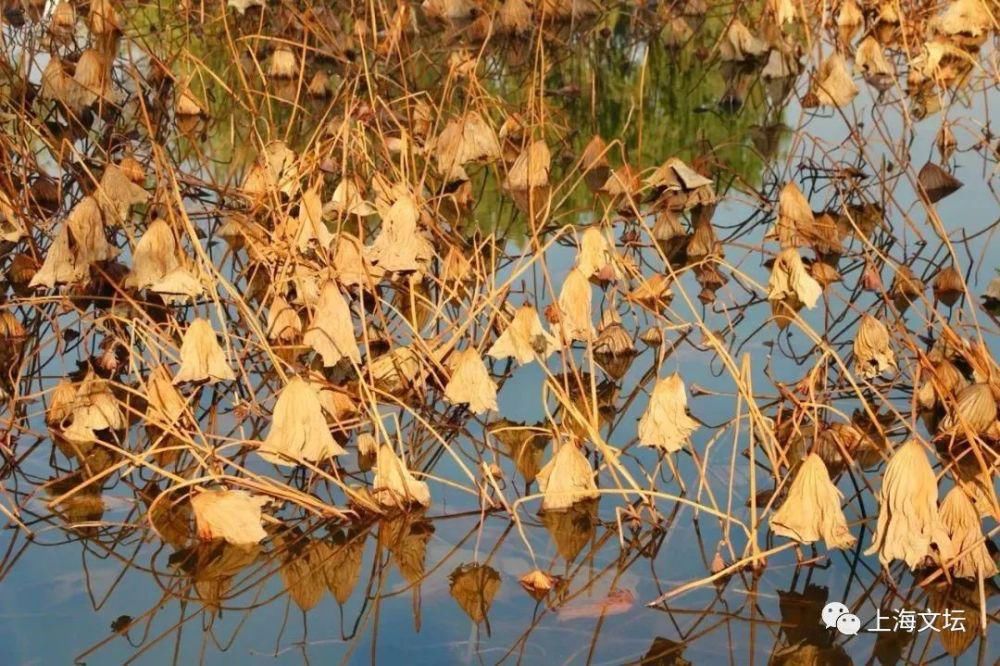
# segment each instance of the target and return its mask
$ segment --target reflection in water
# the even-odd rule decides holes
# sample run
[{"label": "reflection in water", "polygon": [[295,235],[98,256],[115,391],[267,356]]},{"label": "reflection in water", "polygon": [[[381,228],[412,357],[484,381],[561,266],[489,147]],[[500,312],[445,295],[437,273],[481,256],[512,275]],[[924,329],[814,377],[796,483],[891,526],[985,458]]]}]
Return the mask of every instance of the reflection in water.
[{"label": "reflection in water", "polygon": [[[937,24],[927,3],[801,3],[769,2],[707,7],[696,0],[599,8],[585,1],[313,6],[309,3],[90,3],[4,3],[0,209],[6,308],[0,314],[0,385],[8,406],[3,434],[3,638],[9,663],[213,663],[259,656],[282,662],[768,664],[929,663],[951,657],[978,664],[996,660],[996,587],[988,574],[995,530],[997,285],[990,286],[998,144],[987,123],[997,98],[996,24],[975,27],[976,0],[958,0],[960,30]],[[981,518],[989,551],[967,580],[942,547],[918,553],[915,572],[868,555],[886,460],[911,436],[932,442],[939,493],[967,492],[977,546]],[[856,542],[842,550],[792,542],[768,529],[799,469],[817,457],[835,485],[802,497],[844,497],[844,518]],[[259,454],[278,393],[299,376],[317,410],[290,405],[288,421],[329,426],[321,441],[350,454],[263,463]],[[195,500],[206,491],[243,493],[261,507],[259,544],[198,539]],[[538,474],[563,446],[586,464],[600,497],[542,511]],[[431,489],[430,507],[389,508],[370,492],[380,443]],[[636,429],[663,377],[683,376],[653,424],[670,446],[639,440]],[[871,633],[876,618],[904,609],[938,615],[925,631]],[[862,620],[862,634],[848,639],[820,623],[828,601],[842,601]],[[236,380],[193,384],[173,379],[177,362],[208,366],[214,354]],[[520,309],[533,316],[515,354],[491,352]],[[448,160],[442,137],[452,121],[469,159]],[[469,386],[451,387],[458,355],[472,359]],[[143,253],[152,256],[148,288],[133,288]],[[196,316],[209,324],[205,341],[185,341]],[[142,245],[154,221],[168,223],[166,235]],[[942,621],[946,613],[962,614],[963,631]],[[910,516],[906,502],[882,510]],[[303,429],[302,451],[319,436]]]}]

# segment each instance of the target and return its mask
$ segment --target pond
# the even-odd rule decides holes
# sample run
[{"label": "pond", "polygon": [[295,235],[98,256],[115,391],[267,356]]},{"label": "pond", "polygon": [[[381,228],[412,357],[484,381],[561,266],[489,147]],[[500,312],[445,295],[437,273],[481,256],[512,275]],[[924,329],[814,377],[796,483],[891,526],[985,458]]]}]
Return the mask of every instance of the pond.
[{"label": "pond", "polygon": [[997,5],[984,1],[594,3],[589,0],[430,0],[417,4],[173,0],[4,2],[0,203],[2,223],[3,453],[0,657],[5,664],[206,663],[843,664],[996,663],[1000,649],[996,588],[1000,371],[997,168],[1000,144],[990,125],[1000,98]]}]

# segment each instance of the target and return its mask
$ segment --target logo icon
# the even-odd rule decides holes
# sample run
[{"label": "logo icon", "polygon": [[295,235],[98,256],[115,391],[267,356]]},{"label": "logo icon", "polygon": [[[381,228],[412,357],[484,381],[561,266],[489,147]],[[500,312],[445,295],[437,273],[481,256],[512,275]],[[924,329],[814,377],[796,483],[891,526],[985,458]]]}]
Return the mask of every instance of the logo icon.
[{"label": "logo icon", "polygon": [[857,635],[861,627],[861,622],[858,616],[851,613],[848,607],[844,604],[840,602],[830,602],[824,606],[821,616],[826,628],[835,628],[842,634],[848,636]]},{"label": "logo icon", "polygon": [[849,613],[844,613],[836,620],[836,628],[842,635],[849,636],[857,635],[861,626],[861,621],[857,615]]}]

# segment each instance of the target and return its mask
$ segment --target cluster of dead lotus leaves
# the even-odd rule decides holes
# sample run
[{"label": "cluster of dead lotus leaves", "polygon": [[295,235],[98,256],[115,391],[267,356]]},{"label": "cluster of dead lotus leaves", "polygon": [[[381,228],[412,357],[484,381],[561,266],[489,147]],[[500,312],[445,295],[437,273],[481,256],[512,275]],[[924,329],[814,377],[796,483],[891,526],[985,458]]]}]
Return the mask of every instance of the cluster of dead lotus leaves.
[{"label": "cluster of dead lotus leaves", "polygon": [[[897,70],[886,52],[886,46],[891,45],[903,50],[909,64],[907,84],[912,92],[924,91],[928,86],[956,84],[971,66],[970,52],[978,48],[998,26],[987,0],[954,0],[946,5],[943,11],[929,19],[917,14],[903,15],[898,3],[887,0],[840,0],[832,15],[841,45],[849,45],[853,36],[861,29],[864,36],[852,53],[856,70],[877,90],[884,91],[894,85]],[[759,36],[736,17],[731,20],[719,44],[719,55],[724,62],[762,62],[761,75],[766,79],[781,79],[798,74],[801,68],[797,43],[785,31],[787,25],[806,20],[807,5],[799,5],[789,0],[768,0]],[[841,107],[850,103],[859,92],[844,54],[838,50],[822,60],[813,75],[810,90],[802,102],[805,107],[821,106]],[[687,18],[704,14],[704,2],[664,5],[665,23],[662,36],[669,45],[682,45],[692,37],[693,30]],[[905,22],[908,35],[924,35],[925,41],[899,39],[900,29]]]},{"label": "cluster of dead lotus leaves", "polygon": [[[271,145],[244,181],[243,191],[252,199],[277,192],[300,199],[298,215],[276,234],[301,253],[316,247],[335,248],[335,270],[304,303],[314,314],[308,326],[303,326],[298,313],[279,293],[271,304],[266,329],[272,340],[298,333],[329,367],[343,360],[360,365],[361,355],[344,289],[370,286],[390,273],[429,271],[435,247],[421,230],[418,198],[401,188],[390,188],[369,205],[349,179],[340,182],[330,202],[322,202],[318,187],[300,190],[296,155],[280,143]],[[622,354],[633,351],[632,341],[613,318],[594,328],[591,306],[591,286],[620,279],[629,266],[599,227],[589,227],[580,234],[577,261],[560,290],[552,332],[547,331],[537,310],[528,303],[515,310],[487,353],[491,358],[542,362],[563,344],[584,340]],[[107,167],[95,194],[80,201],[65,220],[31,286],[49,286],[83,280],[91,264],[113,258],[117,252],[106,240],[104,221],[124,225],[131,205],[149,201],[136,165],[128,161]],[[259,456],[277,464],[315,463],[345,452],[332,436],[327,421],[347,410],[337,394],[304,377],[293,377],[279,394],[270,431],[258,449]],[[773,236],[785,247],[774,262],[768,298],[794,308],[815,306],[822,289],[799,257],[797,246],[829,247],[841,241],[837,224],[818,221],[798,187],[790,182],[781,193]],[[172,380],[163,366],[150,373],[148,420],[168,425],[184,412],[186,401],[175,386],[191,382],[229,381],[235,377],[210,321],[196,318],[188,327],[181,342],[179,367]],[[170,300],[187,300],[205,292],[195,263],[184,254],[169,222],[155,218],[136,245],[126,286],[158,292]],[[850,542],[841,514],[822,500],[839,497],[824,468],[820,475],[814,454],[796,477],[788,494],[811,493],[812,502],[786,502],[771,522],[777,532],[809,543],[817,532],[833,547]],[[90,376],[78,385],[66,385],[50,413],[52,423],[69,423],[62,436],[77,442],[94,441],[96,430],[124,428],[125,420],[106,384]],[[264,535],[259,519],[264,500],[237,489],[200,492],[194,506],[199,535],[225,538],[234,543],[258,542]],[[685,388],[679,375],[657,381],[638,426],[639,442],[669,452],[679,450],[699,424],[687,414]],[[576,444],[566,441],[538,474],[544,509],[558,511],[599,495],[590,464]],[[427,484],[416,479],[390,446],[363,434],[357,444],[377,460],[371,499],[387,508],[431,503]],[[480,354],[472,346],[451,353],[444,398],[477,414],[497,409],[495,384]],[[674,158],[653,172],[643,183],[657,193],[653,209],[680,211],[713,203],[712,182]],[[865,315],[853,346],[857,375],[870,379],[896,365],[888,331],[879,320]],[[447,148],[439,167],[461,179],[464,164],[494,156],[482,151],[483,117],[473,114],[471,136],[447,126],[436,141]],[[405,345],[371,361],[372,376],[390,389],[416,381],[425,364],[417,350]],[[381,231],[369,246],[331,233],[323,219],[330,214],[381,215]],[[667,281],[653,277],[624,295],[627,301],[661,307],[668,294]],[[549,155],[532,144],[517,160],[529,166]],[[921,391],[921,400],[934,401],[942,387],[929,382]],[[787,515],[796,506],[807,516]]]},{"label": "cluster of dead lotus leaves", "polygon": [[[299,214],[281,233],[301,252],[317,244],[335,248],[336,274],[313,290],[313,318],[307,328],[279,294],[274,298],[266,326],[270,336],[304,329],[303,339],[330,367],[345,358],[356,364],[362,361],[342,289],[367,283],[386,274],[427,270],[435,249],[420,229],[420,206],[415,195],[390,189],[370,205],[352,180],[343,180],[328,203],[322,202],[318,186],[300,191],[295,155],[280,143],[271,145],[243,184],[249,196],[266,196],[277,191],[288,197],[300,196]],[[524,363],[544,359],[563,342],[599,340],[590,310],[590,280],[621,279],[624,262],[601,231],[593,227],[583,232],[577,264],[563,284],[552,334],[546,332],[536,309],[526,304],[516,311],[487,354]],[[106,167],[95,195],[83,198],[65,220],[30,286],[50,287],[83,280],[91,264],[113,259],[118,252],[106,240],[104,223],[122,225],[131,205],[148,202],[141,171],[126,163]],[[271,429],[258,452],[274,463],[316,462],[345,452],[331,437],[325,415],[338,411],[308,379],[292,378],[278,397]],[[824,281],[806,269],[796,247],[830,241],[829,227],[817,220],[798,187],[792,182],[781,193],[775,233],[784,248],[775,261],[767,297],[795,310],[816,305]],[[169,222],[154,219],[136,245],[126,286],[153,291],[178,302],[204,294],[204,280],[193,260],[185,255]],[[842,513],[829,510],[830,498],[840,498],[813,454],[800,469],[788,492],[812,501],[786,502],[771,521],[775,531],[807,543],[822,536],[832,548],[849,544]],[[193,381],[226,381],[235,378],[209,321],[198,318],[188,327],[181,345],[181,366],[170,383],[159,368],[150,375],[150,396],[155,385],[159,419],[178,415],[186,402],[173,385]],[[449,123],[428,146],[440,173],[447,181],[466,181],[465,165],[501,159],[501,143],[484,117],[473,111]],[[235,489],[198,492],[193,501],[200,536],[255,543],[265,537],[259,521],[263,499]],[[657,382],[638,428],[641,443],[676,452],[698,425],[687,413],[683,382],[675,376]],[[576,446],[567,441],[538,474],[545,509],[558,510],[598,494],[590,464]],[[70,422],[63,435],[86,442],[96,430],[121,428],[125,422],[106,386],[89,376],[63,405]],[[480,355],[472,347],[453,353],[444,397],[477,413],[496,409],[496,388]],[[415,479],[389,444],[365,443],[378,454],[373,496],[390,505],[430,504],[427,485]],[[659,192],[660,201],[679,199],[681,209],[712,203],[711,182],[678,160],[670,160],[643,183]],[[55,66],[43,76],[43,95],[85,106],[107,93],[102,75],[95,84],[88,71],[105,71],[105,65],[80,58],[74,78]],[[854,347],[857,373],[869,379],[895,364],[888,333],[878,319],[864,318]],[[510,191],[547,186],[551,157],[544,140],[531,141],[509,167],[503,184]],[[815,91],[822,104],[843,105],[858,92],[838,55],[822,64]],[[331,214],[381,215],[382,231],[370,246],[332,235],[323,220]],[[936,31],[982,35],[981,4],[976,0],[957,0],[939,20]],[[876,543],[880,553],[914,562],[926,555],[927,543],[898,548],[892,523],[882,511]],[[725,57],[735,60],[764,53],[746,27],[734,21],[723,45]],[[398,348],[389,354],[389,363],[372,362],[374,376],[417,373],[422,362],[412,349]],[[632,193],[640,183],[627,169],[610,173],[603,189],[611,194]],[[629,296],[638,303],[662,300],[667,295],[666,280],[647,280]],[[176,101],[177,112],[202,111],[201,105],[182,90]],[[941,517],[963,513],[955,489],[942,506]],[[601,167],[600,144],[592,144],[583,158],[590,168]],[[928,534],[945,553],[939,527],[928,511]],[[110,16],[91,2],[91,28]],[[52,17],[54,29],[68,20],[64,1]],[[880,500],[885,506],[897,496],[890,493],[889,467]],[[846,26],[852,3],[844,3],[838,19]],[[806,515],[787,515],[797,507],[807,507]],[[947,526],[951,540],[966,538]]]},{"label": "cluster of dead lotus leaves", "polygon": [[[265,331],[273,341],[302,332],[302,340],[329,368],[344,360],[357,365],[362,359],[344,289],[367,285],[389,273],[428,271],[434,247],[420,230],[417,199],[403,189],[390,189],[372,205],[361,199],[349,180],[343,180],[328,203],[322,203],[317,187],[300,191],[296,156],[281,143],[271,144],[245,179],[242,190],[251,199],[277,193],[300,198],[299,214],[275,234],[299,252],[335,245],[334,273],[301,304],[314,309],[308,327],[303,326],[297,311],[279,293],[272,302]],[[615,320],[602,323],[601,333],[595,332],[591,310],[591,280],[605,282],[621,277],[623,261],[603,232],[594,226],[582,232],[578,260],[561,290],[554,333],[546,331],[536,309],[527,303],[515,311],[487,353],[497,359],[511,358],[520,363],[546,360],[563,342],[592,341],[616,354],[633,352],[632,340]],[[105,221],[124,227],[132,205],[148,202],[142,171],[130,159],[107,167],[94,194],[79,201],[62,224],[43,263],[28,285],[49,288],[86,279],[91,264],[113,259],[118,251],[106,239]],[[304,377],[293,377],[278,395],[270,431],[257,450],[261,457],[277,464],[315,463],[345,453],[332,437],[326,418],[341,415],[345,408],[338,394]],[[235,375],[210,321],[197,317],[185,330],[180,344],[180,364],[171,380],[165,365],[152,370],[147,381],[147,421],[167,428],[184,414],[187,402],[176,386],[234,380]],[[136,244],[124,286],[157,292],[169,301],[185,302],[204,293],[204,282],[193,260],[183,252],[170,222],[156,217]],[[127,422],[107,383],[90,374],[77,384],[66,381],[59,385],[47,416],[63,437],[78,444],[94,442],[97,430],[120,430]],[[641,442],[670,451],[678,450],[697,425],[686,413],[686,396],[679,376],[658,382],[640,427]],[[589,464],[576,445],[567,442],[538,474],[545,509],[559,510],[597,494]],[[479,353],[472,347],[452,353],[444,398],[478,413],[497,409],[496,386]],[[372,495],[382,505],[430,504],[426,483],[415,480],[390,445],[377,445],[369,434],[360,436],[358,446],[378,455]],[[243,491],[203,492],[195,506],[201,535],[212,533],[234,542],[253,541],[262,531],[245,529],[253,520],[222,525],[217,518],[237,509],[259,513],[261,502]],[[655,171],[646,182],[664,200],[682,208],[713,201],[712,183],[674,158]],[[415,381],[424,364],[416,350],[403,346],[373,360],[369,368],[378,385],[389,389]],[[381,214],[381,232],[369,246],[343,241],[328,230],[323,217],[330,212],[360,216]],[[487,156],[475,146],[480,131],[460,130],[456,139],[449,125],[437,139],[445,149],[447,170]],[[540,155],[547,163],[548,153],[533,144],[512,167],[506,183],[512,188],[522,172],[532,187],[541,183],[530,167]],[[645,283],[626,296],[640,303],[661,302],[666,292],[664,282],[654,289]],[[482,122],[477,113],[470,116],[473,127]],[[213,513],[211,497],[222,503]],[[300,298],[311,290],[296,289]]]}]

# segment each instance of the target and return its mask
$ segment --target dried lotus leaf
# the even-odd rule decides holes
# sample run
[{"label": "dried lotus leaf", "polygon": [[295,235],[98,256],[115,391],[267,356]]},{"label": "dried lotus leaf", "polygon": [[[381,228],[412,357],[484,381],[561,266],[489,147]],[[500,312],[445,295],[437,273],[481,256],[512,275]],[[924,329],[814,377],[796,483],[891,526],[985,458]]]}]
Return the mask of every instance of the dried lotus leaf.
[{"label": "dried lotus leaf", "polygon": [[268,536],[262,526],[262,508],[268,501],[268,497],[254,496],[244,490],[203,490],[191,497],[191,508],[195,517],[197,534],[201,540],[223,539],[236,546],[257,544]]},{"label": "dried lotus leaf", "polygon": [[419,210],[416,202],[412,196],[407,195],[400,198],[393,204],[384,218],[381,231],[366,252],[367,259],[374,265],[383,270],[391,272],[425,272],[428,264],[434,253],[433,246],[418,227]]},{"label": "dried lotus leaf", "polygon": [[990,4],[983,0],[952,0],[942,14],[931,19],[930,28],[940,34],[953,37],[962,36],[979,37],[990,32],[996,25],[996,9],[994,4],[991,14]]},{"label": "dried lotus leaf", "polygon": [[195,118],[207,115],[205,108],[201,101],[196,97],[189,84],[181,84],[175,88],[174,95],[174,113],[183,118]]},{"label": "dried lotus leaf", "polygon": [[333,257],[331,262],[335,279],[344,287],[369,287],[380,280],[384,274],[384,270],[373,266],[365,256],[364,248],[361,242],[357,237],[347,233],[340,232],[333,241]]},{"label": "dried lotus leaf", "polygon": [[793,247],[789,247],[780,253],[774,263],[769,281],[768,299],[772,301],[783,301],[790,300],[794,303],[800,303],[809,308],[814,308],[822,292],[822,287],[807,271],[797,250]]},{"label": "dried lotus leaf", "polygon": [[303,327],[301,319],[296,309],[280,296],[275,296],[268,311],[266,326],[266,333],[269,340],[282,344],[292,344],[302,335]]},{"label": "dried lotus leaf", "polygon": [[109,95],[113,92],[110,86],[110,63],[105,55],[93,48],[88,48],[83,51],[78,59],[74,73],[73,78],[79,85],[80,95],[79,99],[82,105],[89,106],[100,100],[109,99]]},{"label": "dried lotus leaf", "polygon": [[903,559],[913,571],[931,554],[932,543],[944,554],[951,552],[951,544],[938,512],[938,493],[937,480],[923,447],[917,439],[911,439],[897,449],[886,467],[881,487],[878,494],[879,512],[876,531],[866,555],[878,553],[880,561],[886,568],[895,559]]},{"label": "dried lotus leaf", "polygon": [[383,443],[378,450],[373,483],[373,498],[383,507],[404,509],[411,505],[430,506],[431,496],[426,482],[416,480],[401,458],[395,453],[390,445]]},{"label": "dried lotus leaf", "polygon": [[345,450],[334,440],[324,414],[318,390],[310,382],[295,376],[279,393],[268,434],[257,451],[262,458],[276,465],[294,465],[303,460],[314,463],[319,463],[331,457],[346,454]]},{"label": "dried lotus leaf", "polygon": [[822,106],[843,107],[850,103],[859,92],[851,77],[844,59],[840,54],[835,53],[822,61],[812,84],[811,93],[815,98],[818,104]]},{"label": "dried lotus leaf", "polygon": [[840,27],[856,27],[863,24],[864,18],[861,9],[855,0],[842,0],[836,16],[837,25]]},{"label": "dried lotus leaf", "polygon": [[855,54],[855,64],[867,76],[891,76],[896,72],[886,57],[882,45],[870,34],[859,44]]},{"label": "dried lotus leaf", "polygon": [[544,141],[540,140],[533,142],[518,156],[507,175],[503,186],[509,190],[518,190],[522,191],[546,186],[549,182],[549,174],[551,166],[551,155],[548,147]]},{"label": "dried lotus leaf", "polygon": [[949,307],[955,304],[960,297],[965,293],[965,283],[960,272],[953,266],[948,266],[940,271],[935,278],[933,284],[933,289],[935,297]]},{"label": "dried lotus leaf", "polygon": [[126,428],[128,423],[121,404],[112,391],[108,382],[100,378],[91,371],[77,386],[73,400],[69,407],[68,418],[70,423],[63,428],[62,435],[71,442],[82,444],[97,441],[96,431],[105,430],[120,430]]},{"label": "dried lotus leaf", "polygon": [[211,323],[207,320],[199,318],[191,322],[183,337],[180,353],[181,357],[181,365],[174,379],[174,384],[205,381],[211,383],[234,380],[235,376],[226,359],[225,353],[220,346]]},{"label": "dried lotus leaf", "polygon": [[320,192],[320,186],[317,184],[305,190],[300,198],[298,213],[294,222],[294,244],[300,252],[305,252],[313,246],[324,248],[329,247],[334,236],[329,230],[323,220],[323,205]]},{"label": "dried lotus leaf", "polygon": [[475,111],[470,111],[460,118],[449,121],[433,142],[432,151],[436,160],[438,171],[446,181],[466,180],[468,177],[464,169],[465,164],[478,161],[494,161],[501,156],[501,148],[496,133],[483,116]]},{"label": "dried lotus leaf", "polygon": [[43,286],[51,288],[60,283],[73,283],[81,281],[89,275],[89,268],[92,263],[110,260],[117,256],[117,249],[108,242],[100,208],[94,197],[83,197],[71,211],[50,246],[43,263],[29,283],[30,287]]},{"label": "dried lotus leaf", "polygon": [[356,341],[352,316],[347,302],[334,281],[327,281],[322,287],[316,307],[315,313],[303,337],[303,342],[319,353],[325,367],[332,367],[345,358],[357,365],[361,362],[360,350]]},{"label": "dried lotus leaf", "polygon": [[150,199],[150,194],[139,184],[130,177],[122,166],[111,164],[107,164],[94,195],[108,224],[121,225],[129,219],[129,214],[132,206],[146,204]]},{"label": "dried lotus leaf", "polygon": [[698,427],[698,423],[687,414],[687,398],[685,386],[680,376],[676,374],[658,381],[654,388],[638,426],[639,442],[645,446],[654,446],[668,453],[678,451],[688,441],[690,436]]},{"label": "dried lotus leaf", "polygon": [[795,247],[800,247],[808,243],[804,238],[806,232],[816,225],[816,219],[809,202],[799,187],[794,181],[790,181],[782,189],[779,196],[777,219],[774,228],[768,233],[769,237],[777,239],[782,248]]},{"label": "dried lotus leaf", "polygon": [[145,414],[146,421],[162,428],[176,427],[186,411],[186,400],[173,385],[169,371],[166,366],[160,365],[151,371],[146,382],[147,406]]},{"label": "dried lotus leaf", "polygon": [[499,8],[497,16],[497,23],[501,34],[518,35],[523,35],[531,31],[534,24],[532,9],[526,0],[503,0]]},{"label": "dried lotus leaf", "polygon": [[593,337],[594,332],[591,303],[591,286],[586,275],[578,269],[572,269],[566,279],[560,291],[558,306],[559,320],[553,327],[558,332],[558,336],[565,341],[580,340],[585,341]]},{"label": "dried lotus leaf", "polygon": [[771,516],[770,525],[775,534],[787,537],[806,544],[814,543],[822,538],[828,548],[848,548],[857,541],[848,529],[846,519],[841,508],[842,495],[830,479],[826,465],[817,454],[813,453],[805,458],[790,486],[786,498],[780,508]]},{"label": "dried lotus leaf", "polygon": [[564,441],[551,459],[538,473],[536,477],[543,495],[542,510],[548,512],[558,512],[567,510],[575,504],[599,497],[590,462],[574,442]]},{"label": "dried lotus leaf", "polygon": [[444,394],[446,399],[453,404],[467,404],[470,411],[475,414],[481,414],[491,410],[498,411],[496,386],[485,365],[475,348],[471,347],[454,353],[451,362],[451,376],[445,388]]},{"label": "dried lotus leaf", "polygon": [[701,175],[678,158],[670,158],[645,179],[645,184],[655,191],[657,198],[657,205],[670,210],[688,210],[700,205],[709,205],[715,202],[714,184],[712,180]]},{"label": "dried lotus leaf", "polygon": [[891,347],[889,332],[884,323],[866,313],[862,318],[855,337],[853,349],[855,358],[855,372],[866,379],[873,379],[889,369],[896,369],[896,363],[894,353]]},{"label": "dried lotus leaf", "polygon": [[928,161],[919,171],[917,180],[920,188],[925,194],[930,202],[934,203],[952,194],[962,187],[963,183],[940,166]]},{"label": "dried lotus leaf", "polygon": [[254,165],[247,173],[242,184],[243,192],[250,197],[272,197],[280,194],[292,198],[299,192],[300,186],[299,180],[300,176],[298,156],[281,140],[268,143]]},{"label": "dried lotus leaf", "polygon": [[606,169],[609,165],[607,158],[607,154],[608,148],[606,143],[600,135],[595,135],[587,144],[581,154],[580,159],[582,170],[586,172],[599,169]]},{"label": "dried lotus leaf", "polygon": [[997,566],[984,541],[979,512],[961,487],[956,486],[950,490],[940,505],[940,518],[951,541],[954,553],[957,557],[951,565],[952,574],[959,578],[977,579],[982,577],[988,580],[997,575]]},{"label": "dried lotus leaf", "polygon": [[294,51],[286,46],[279,46],[273,51],[269,60],[267,73],[269,78],[274,79],[291,79],[297,76],[299,71],[298,60]]},{"label": "dried lotus leaf", "polygon": [[535,569],[523,575],[519,578],[519,583],[535,600],[540,600],[546,596],[554,589],[556,582],[555,577],[541,570]]},{"label": "dried lotus leaf", "polygon": [[596,277],[603,282],[611,280],[621,279],[622,274],[614,244],[608,240],[598,227],[592,226],[583,231],[581,238],[576,260],[576,268],[589,278]]},{"label": "dried lotus leaf", "polygon": [[162,295],[176,297],[169,300],[181,300],[195,297],[203,293],[204,288],[201,282],[186,265],[187,263],[170,227],[163,219],[157,219],[152,223],[137,244],[133,254],[133,267],[125,282],[126,286],[138,289],[149,289]]},{"label": "dried lotus leaf", "polygon": [[943,433],[954,434],[967,432],[971,435],[985,435],[996,421],[998,414],[996,399],[990,385],[983,383],[975,383],[963,388],[957,393],[954,406],[949,414],[942,420],[940,429]]},{"label": "dried lotus leaf", "polygon": [[612,197],[623,197],[634,196],[640,191],[642,184],[641,177],[627,164],[616,169],[610,173],[599,189],[602,192]]},{"label": "dried lotus leaf", "polygon": [[767,44],[759,38],[755,37],[745,25],[737,19],[733,19],[730,23],[725,35],[720,44],[720,57],[725,62],[741,62],[759,57],[767,50]]},{"label": "dried lotus leaf", "polygon": [[373,360],[369,366],[369,371],[374,381],[375,388],[390,393],[396,393],[412,387],[424,372],[423,363],[417,351],[407,345],[395,348]]},{"label": "dried lotus leaf", "polygon": [[339,214],[366,217],[374,214],[376,210],[374,206],[365,200],[355,179],[349,177],[343,179],[337,186],[328,205],[331,210]]},{"label": "dried lotus leaf", "polygon": [[112,0],[90,0],[87,21],[88,26],[92,34],[98,36],[105,36],[114,34],[120,32],[120,20],[116,9]]},{"label": "dried lotus leaf", "polygon": [[489,428],[490,434],[503,444],[506,455],[512,459],[518,471],[527,483],[532,483],[543,465],[542,458],[545,449],[551,437],[550,432],[537,426],[531,426],[505,419],[502,419],[491,424]]},{"label": "dried lotus leaf", "polygon": [[609,307],[602,316],[602,321],[596,338],[594,342],[594,354],[615,357],[630,356],[636,352],[635,346],[632,337],[621,323],[613,309]]}]

